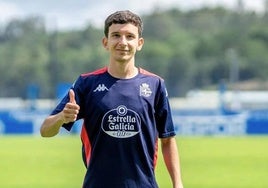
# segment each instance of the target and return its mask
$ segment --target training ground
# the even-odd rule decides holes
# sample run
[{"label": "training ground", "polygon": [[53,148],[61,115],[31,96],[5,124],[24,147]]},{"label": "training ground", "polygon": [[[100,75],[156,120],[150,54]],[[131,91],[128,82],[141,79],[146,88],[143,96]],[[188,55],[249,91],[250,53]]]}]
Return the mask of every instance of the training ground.
[{"label": "training ground", "polygon": [[[194,136],[182,136],[177,138],[179,148],[181,157],[182,175],[185,188],[268,188],[268,152],[267,148],[268,144],[268,136],[250,136],[222,137],[204,136],[200,137]],[[0,135],[0,165],[1,169],[0,178],[0,187],[7,188],[77,188],[81,186],[85,171],[81,157],[81,145],[79,135],[70,135],[58,136],[51,138],[42,138],[38,135],[16,136],[11,135],[7,136]],[[159,151],[159,157],[156,172],[158,182],[160,188],[172,188],[170,180],[161,155],[161,151]]]}]

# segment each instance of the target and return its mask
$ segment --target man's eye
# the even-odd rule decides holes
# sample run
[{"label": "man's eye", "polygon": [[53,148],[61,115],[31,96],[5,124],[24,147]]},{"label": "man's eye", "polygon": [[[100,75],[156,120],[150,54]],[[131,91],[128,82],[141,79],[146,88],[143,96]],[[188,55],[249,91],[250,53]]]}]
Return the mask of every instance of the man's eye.
[{"label": "man's eye", "polygon": [[128,35],[127,38],[132,39],[136,38],[135,37],[134,35]]},{"label": "man's eye", "polygon": [[120,35],[118,34],[113,34],[112,36],[116,38],[120,37]]}]

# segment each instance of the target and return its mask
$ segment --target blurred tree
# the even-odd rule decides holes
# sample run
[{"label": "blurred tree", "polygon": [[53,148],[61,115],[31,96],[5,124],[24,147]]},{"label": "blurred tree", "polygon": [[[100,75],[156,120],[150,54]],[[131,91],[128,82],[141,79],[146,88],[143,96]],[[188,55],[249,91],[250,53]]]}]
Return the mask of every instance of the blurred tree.
[{"label": "blurred tree", "polygon": [[[227,81],[230,74],[230,60],[226,54],[230,48],[236,51],[239,64],[239,81],[254,79],[268,80],[268,71],[267,67],[268,55],[268,29],[267,14],[260,14],[243,9],[242,0],[238,5],[236,10],[229,10],[222,7],[209,8],[205,7],[184,12],[177,9],[163,10],[158,9],[147,15],[143,15],[145,44],[142,51],[137,54],[137,61],[138,65],[158,74],[165,79],[171,97],[176,96],[183,96],[190,89],[214,87],[223,79]],[[39,17],[30,17],[23,20],[17,19],[12,20],[4,27],[0,27],[0,87],[5,89],[1,90],[0,97],[24,97],[26,92],[27,84],[40,85],[40,98],[53,97],[57,82],[73,82],[79,74],[97,69],[106,65],[109,59],[106,50],[102,47],[101,40],[103,36],[103,30],[95,27],[90,24],[84,29],[71,31],[59,31],[55,33],[47,31],[43,19]]]},{"label": "blurred tree", "polygon": [[36,84],[41,85],[45,84],[48,77],[44,71],[47,61],[47,57],[45,45],[46,41],[45,28],[44,23],[42,18],[36,17],[31,17],[25,20],[14,20],[9,23],[6,28],[4,32],[4,41],[1,46],[0,50],[1,56],[1,64],[0,75],[2,75],[1,80],[1,85],[7,89],[1,91],[1,96],[9,96],[14,97],[19,96],[23,97],[26,93],[26,85],[32,83]]}]

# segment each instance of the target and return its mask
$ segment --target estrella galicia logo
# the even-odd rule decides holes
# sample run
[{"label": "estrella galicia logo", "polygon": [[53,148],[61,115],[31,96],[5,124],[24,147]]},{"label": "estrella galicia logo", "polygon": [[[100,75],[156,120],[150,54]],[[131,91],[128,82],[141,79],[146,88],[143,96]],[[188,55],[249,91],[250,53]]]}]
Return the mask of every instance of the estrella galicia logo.
[{"label": "estrella galicia logo", "polygon": [[102,130],[107,134],[113,137],[118,138],[128,138],[133,136],[139,133],[140,129],[140,123],[141,123],[139,115],[134,111],[130,109],[127,109],[127,107],[123,105],[119,105],[116,109],[113,109],[107,112],[104,116],[102,120]]}]

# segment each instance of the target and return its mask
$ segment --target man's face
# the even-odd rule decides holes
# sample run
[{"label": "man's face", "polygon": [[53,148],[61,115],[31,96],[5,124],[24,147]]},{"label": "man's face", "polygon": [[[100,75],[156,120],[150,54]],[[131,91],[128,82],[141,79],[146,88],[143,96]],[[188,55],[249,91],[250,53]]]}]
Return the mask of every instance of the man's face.
[{"label": "man's face", "polygon": [[121,62],[127,62],[133,60],[134,60],[134,56],[136,52],[137,51],[141,50],[142,46],[144,42],[143,38],[139,38],[138,32],[138,28],[132,24],[127,23],[129,24],[112,24],[109,28],[108,38],[105,37],[103,40],[103,44],[106,49],[110,52],[110,57],[112,61]]}]

